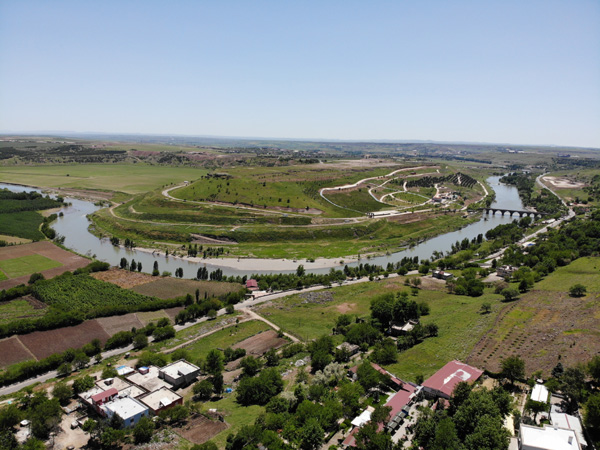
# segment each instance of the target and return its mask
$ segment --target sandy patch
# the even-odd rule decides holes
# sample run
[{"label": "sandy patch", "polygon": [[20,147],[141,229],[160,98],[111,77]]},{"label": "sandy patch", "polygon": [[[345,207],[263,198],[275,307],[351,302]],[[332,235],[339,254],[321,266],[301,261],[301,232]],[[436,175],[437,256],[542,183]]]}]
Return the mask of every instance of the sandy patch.
[{"label": "sandy patch", "polygon": [[355,309],[356,305],[356,303],[352,303],[346,302],[336,306],[337,311],[338,311],[343,314],[347,313]]},{"label": "sandy patch", "polygon": [[587,185],[584,183],[575,181],[565,177],[557,177],[547,176],[542,178],[544,182],[549,182],[554,188],[563,189],[581,189]]}]

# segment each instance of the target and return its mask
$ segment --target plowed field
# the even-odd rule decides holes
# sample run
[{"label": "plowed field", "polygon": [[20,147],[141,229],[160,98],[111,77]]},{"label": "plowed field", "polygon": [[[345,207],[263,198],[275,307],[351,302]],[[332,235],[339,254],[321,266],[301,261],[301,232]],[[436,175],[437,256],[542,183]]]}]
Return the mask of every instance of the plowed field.
[{"label": "plowed field", "polygon": [[20,339],[14,336],[0,341],[0,367],[4,367],[30,359],[34,359],[33,356],[24,346],[19,340]]},{"label": "plowed field", "polygon": [[286,339],[278,337],[277,333],[273,329],[260,333],[244,340],[232,346],[234,348],[242,348],[246,350],[247,354],[256,355],[262,355],[272,348],[278,348],[288,343]]}]

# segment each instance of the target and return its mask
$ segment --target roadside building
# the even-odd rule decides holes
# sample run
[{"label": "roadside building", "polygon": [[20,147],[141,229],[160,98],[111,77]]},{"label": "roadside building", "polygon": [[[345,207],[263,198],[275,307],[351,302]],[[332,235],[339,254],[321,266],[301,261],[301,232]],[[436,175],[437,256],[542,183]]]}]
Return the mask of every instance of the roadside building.
[{"label": "roadside building", "polygon": [[123,426],[128,427],[135,426],[141,418],[150,415],[149,409],[143,403],[136,399],[129,397],[118,397],[113,400],[103,405],[102,408],[105,416],[110,419],[116,414],[123,420]]},{"label": "roadside building", "polygon": [[504,265],[496,269],[497,276],[507,279],[511,277],[514,272],[518,270],[518,268],[513,266],[508,265]]},{"label": "roadside building", "polygon": [[519,432],[520,436],[519,443],[519,450],[583,450],[578,441],[576,433],[574,431],[547,425],[542,428],[523,424],[521,424]]},{"label": "roadside building", "polygon": [[404,419],[408,416],[409,412],[408,410],[411,404],[418,398],[422,388],[420,387],[416,387],[408,383],[404,383],[402,387],[393,395],[389,399],[384,406],[391,408],[389,421],[386,425],[386,430],[389,432],[393,432],[403,423]]},{"label": "roadside building", "polygon": [[159,377],[169,383],[175,388],[178,388],[187,385],[196,380],[200,372],[199,368],[193,364],[190,363],[185,360],[181,359],[164,367],[159,370]]},{"label": "roadside building", "polygon": [[472,383],[478,380],[483,373],[483,371],[456,360],[448,363],[442,368],[423,383],[424,392],[429,397],[439,397],[448,399],[451,398],[453,390],[458,383],[463,381]]},{"label": "roadside building", "polygon": [[156,391],[147,394],[139,398],[142,403],[148,407],[152,414],[157,415],[161,412],[174,406],[183,404],[183,398],[174,392],[167,388],[164,387]]},{"label": "roadside building", "polygon": [[246,282],[246,288],[251,291],[255,291],[259,290],[259,288],[257,280],[253,279],[248,279]]},{"label": "roadside building", "polygon": [[450,279],[454,276],[452,273],[443,271],[444,270],[442,270],[437,269],[432,271],[432,277],[439,279],[446,280]]}]

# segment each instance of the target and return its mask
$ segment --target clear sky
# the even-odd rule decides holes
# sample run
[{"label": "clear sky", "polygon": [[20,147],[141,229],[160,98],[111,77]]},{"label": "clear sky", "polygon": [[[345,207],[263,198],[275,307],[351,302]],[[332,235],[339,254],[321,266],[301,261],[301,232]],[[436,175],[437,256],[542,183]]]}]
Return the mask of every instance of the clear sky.
[{"label": "clear sky", "polygon": [[0,132],[74,131],[294,138],[431,140],[564,145],[600,147],[600,0],[502,0],[286,1],[225,1],[124,1],[1,0],[0,5]]}]

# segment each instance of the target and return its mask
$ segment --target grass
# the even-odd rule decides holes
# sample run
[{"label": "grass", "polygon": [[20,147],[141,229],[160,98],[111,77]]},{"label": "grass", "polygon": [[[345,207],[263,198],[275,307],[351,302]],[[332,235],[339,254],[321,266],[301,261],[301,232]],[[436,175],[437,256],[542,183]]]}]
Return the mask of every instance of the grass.
[{"label": "grass", "polygon": [[235,434],[244,426],[253,424],[260,414],[264,412],[265,408],[257,405],[245,406],[238,405],[235,400],[236,396],[235,392],[228,394],[224,394],[223,398],[217,401],[206,404],[209,408],[215,408],[219,411],[224,413],[226,422],[231,426],[215,436],[211,439],[220,449],[224,449],[226,445],[226,439],[229,434]]},{"label": "grass", "polygon": [[193,297],[197,288],[200,292],[200,298],[209,297],[218,297],[233,292],[237,292],[242,288],[239,284],[210,281],[200,281],[167,277],[162,277],[150,282],[136,286],[130,289],[143,295],[152,296],[164,299],[168,299],[183,296],[190,293]]},{"label": "grass", "polygon": [[8,278],[6,274],[4,272],[0,271],[0,281],[7,280]]},{"label": "grass", "polygon": [[146,326],[149,322],[157,321],[163,318],[169,318],[169,317],[164,310],[159,310],[157,311],[137,312],[136,315],[141,322]]},{"label": "grass", "polygon": [[146,165],[141,164],[67,164],[57,165],[0,167],[0,177],[4,182],[13,183],[24,183],[44,187],[78,189],[89,189],[119,191],[132,194],[150,191],[173,183],[177,184],[187,180],[193,180],[204,174],[205,170],[187,167],[159,166]]},{"label": "grass", "polygon": [[31,240],[27,239],[25,239],[13,236],[5,235],[0,234],[0,241],[4,241],[8,243],[9,244],[22,244],[31,242]]},{"label": "grass", "polygon": [[47,309],[34,309],[28,301],[23,299],[17,299],[11,301],[0,303],[0,324],[6,324],[18,319],[25,318],[29,318],[27,319],[43,316],[47,311]]},{"label": "grass", "polygon": [[[399,362],[385,367],[403,379],[414,381],[417,375],[429,376],[452,359],[465,359],[482,335],[491,327],[496,316],[501,307],[499,296],[493,294],[488,290],[483,296],[475,298],[448,294],[444,291],[421,289],[417,297],[412,297],[418,302],[425,301],[430,305],[431,314],[422,318],[422,323],[435,322],[439,328],[439,337],[429,339],[407,351],[399,354]],[[354,315],[364,316],[369,314],[370,300],[382,294],[410,289],[403,285],[403,277],[392,279],[358,284],[330,289],[334,300],[323,304],[311,303],[302,303],[302,299],[297,295],[274,301],[272,306],[265,306],[258,312],[284,329],[304,339],[313,339],[324,334],[329,334],[338,315],[343,312]],[[483,315],[479,313],[483,302],[490,302],[492,306],[492,313]]]},{"label": "grass", "polygon": [[201,358],[204,359],[211,349],[219,348],[224,349],[237,343],[260,332],[271,329],[268,325],[261,321],[253,321],[241,322],[236,326],[227,328],[223,330],[218,331],[195,342],[185,348],[190,354],[191,359],[195,361]]},{"label": "grass", "polygon": [[49,258],[37,254],[11,259],[0,261],[0,269],[10,278],[14,278],[23,276],[61,266],[62,264]]},{"label": "grass", "polygon": [[554,272],[536,285],[536,289],[542,290],[566,292],[572,284],[582,284],[586,287],[588,292],[600,292],[600,258],[584,257],[576,260],[566,266],[557,268]]},{"label": "grass", "polygon": [[43,217],[40,213],[33,211],[20,211],[22,212],[10,213],[6,213],[2,214],[2,220],[0,220],[0,234],[14,236],[21,238],[33,240],[42,240],[46,238],[39,229],[43,221]]}]

